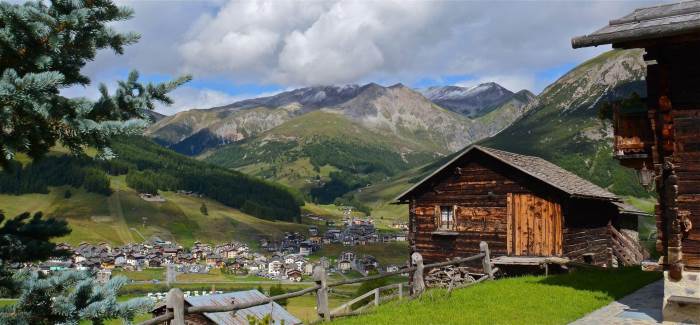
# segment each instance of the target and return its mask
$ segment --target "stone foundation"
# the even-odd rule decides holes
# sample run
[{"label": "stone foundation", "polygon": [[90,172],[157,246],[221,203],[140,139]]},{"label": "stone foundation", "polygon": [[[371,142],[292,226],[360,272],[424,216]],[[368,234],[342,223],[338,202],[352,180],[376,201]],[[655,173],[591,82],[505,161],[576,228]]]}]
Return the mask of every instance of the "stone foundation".
[{"label": "stone foundation", "polygon": [[681,304],[668,301],[669,297],[674,296],[678,296],[700,298],[700,272],[683,271],[683,278],[679,281],[675,281],[669,278],[668,271],[664,271],[664,288],[663,317],[664,323],[669,323],[700,324],[700,304]]}]

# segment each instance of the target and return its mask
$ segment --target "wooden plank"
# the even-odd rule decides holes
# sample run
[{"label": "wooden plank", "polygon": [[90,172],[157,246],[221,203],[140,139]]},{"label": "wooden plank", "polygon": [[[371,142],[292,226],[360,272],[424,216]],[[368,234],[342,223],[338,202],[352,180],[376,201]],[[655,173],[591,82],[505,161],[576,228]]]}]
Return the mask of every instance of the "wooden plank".
[{"label": "wooden plank", "polygon": [[507,212],[506,216],[507,222],[507,254],[513,254],[513,235],[514,237],[513,228],[514,219],[513,206],[513,193],[507,193]]}]

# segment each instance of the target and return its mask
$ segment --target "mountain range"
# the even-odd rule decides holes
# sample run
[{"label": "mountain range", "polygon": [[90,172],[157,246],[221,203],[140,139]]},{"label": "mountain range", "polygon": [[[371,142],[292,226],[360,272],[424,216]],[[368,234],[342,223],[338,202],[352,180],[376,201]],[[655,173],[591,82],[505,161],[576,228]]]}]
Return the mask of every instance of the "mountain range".
[{"label": "mountain range", "polygon": [[[644,96],[644,63],[639,51],[616,51],[605,53],[576,67],[547,87],[537,96],[526,90],[513,92],[495,83],[485,83],[472,87],[446,86],[415,90],[400,84],[385,87],[378,84],[306,87],[267,97],[246,100],[215,108],[188,111],[164,118],[155,123],[148,132],[156,141],[175,150],[221,166],[282,183],[303,193],[309,200],[326,203],[336,200],[369,197],[359,192],[372,193],[373,186],[393,188],[379,197],[364,201],[373,204],[391,199],[388,195],[417,180],[420,176],[438,165],[434,163],[474,142],[510,151],[543,157],[618,194],[648,196],[647,192],[638,185],[632,172],[621,167],[611,156],[612,130],[610,123],[598,118],[597,103],[627,97],[633,92]],[[398,178],[404,183],[394,187]]]},{"label": "mountain range", "polygon": [[[534,96],[527,90],[514,93],[494,83],[480,85],[478,90],[456,87],[432,88],[431,94],[452,93],[449,100],[455,105],[446,109],[435,102],[447,96],[432,100],[421,92],[399,84],[386,87],[373,83],[362,85],[306,87],[271,96],[246,100],[215,108],[187,111],[159,120],[149,129],[148,134],[161,144],[181,153],[192,155],[216,164],[282,183],[310,195],[312,200],[329,202],[353,189],[365,186],[390,177],[401,171],[427,163],[456,151],[471,143],[496,134],[521,116]],[[468,116],[464,107],[474,108],[472,116]]]},{"label": "mountain range", "polygon": [[472,87],[448,86],[430,87],[425,89],[419,90],[424,96],[436,104],[450,110],[467,116],[473,118],[482,116],[498,108],[508,101],[514,99],[523,103],[528,103],[536,96],[528,90],[524,90],[514,93],[498,84],[493,82],[488,82]]}]

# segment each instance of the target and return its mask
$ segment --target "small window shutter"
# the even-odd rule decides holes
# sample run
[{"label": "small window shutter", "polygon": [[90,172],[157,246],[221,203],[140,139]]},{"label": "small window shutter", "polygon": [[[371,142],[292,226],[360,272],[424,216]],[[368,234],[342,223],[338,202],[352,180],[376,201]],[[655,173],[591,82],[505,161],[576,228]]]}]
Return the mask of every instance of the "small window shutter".
[{"label": "small window shutter", "polygon": [[441,214],[440,207],[439,205],[435,205],[434,210],[434,220],[435,230],[439,229],[440,227],[440,222]]}]

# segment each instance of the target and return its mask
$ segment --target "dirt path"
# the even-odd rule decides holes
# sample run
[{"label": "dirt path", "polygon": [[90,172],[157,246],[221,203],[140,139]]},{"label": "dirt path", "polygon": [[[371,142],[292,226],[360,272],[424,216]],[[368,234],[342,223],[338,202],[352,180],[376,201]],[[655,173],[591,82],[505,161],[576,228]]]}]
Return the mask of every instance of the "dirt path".
[{"label": "dirt path", "polygon": [[120,192],[119,185],[116,185],[114,192],[108,199],[108,205],[110,214],[113,218],[113,228],[116,233],[118,237],[124,244],[132,242],[136,242],[133,237],[125,220],[120,198]]}]

